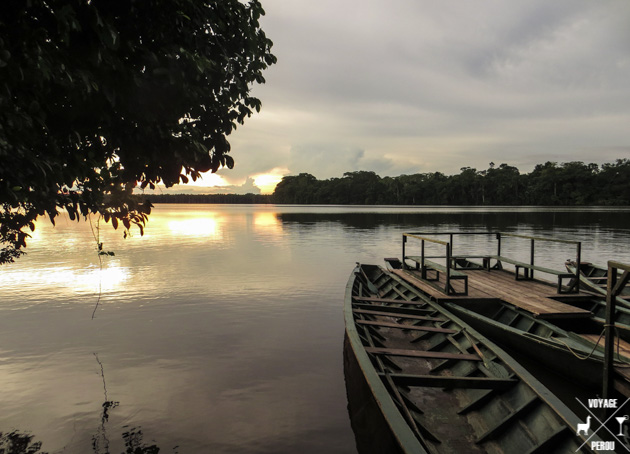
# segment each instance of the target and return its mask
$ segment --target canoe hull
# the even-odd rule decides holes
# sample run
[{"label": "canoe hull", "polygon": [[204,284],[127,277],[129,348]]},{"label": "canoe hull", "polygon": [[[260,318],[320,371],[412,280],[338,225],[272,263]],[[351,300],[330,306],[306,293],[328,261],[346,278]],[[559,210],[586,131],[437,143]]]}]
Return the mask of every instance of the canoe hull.
[{"label": "canoe hull", "polygon": [[[511,327],[479,314],[469,309],[452,304],[448,304],[450,310],[471,326],[489,338],[495,340],[503,346],[523,356],[532,357],[542,366],[560,375],[568,375],[573,380],[577,381],[583,386],[595,388],[601,387],[603,378],[603,358],[601,350],[588,359],[581,359],[560,343],[555,344],[533,335],[525,335],[523,331]],[[590,353],[594,346],[589,341],[584,341],[583,347],[575,353],[585,357]],[[546,324],[543,320],[537,323]]]},{"label": "canoe hull", "polygon": [[380,407],[374,396],[373,392],[366,380],[365,375],[357,360],[355,352],[346,334],[344,338],[344,348],[343,352],[344,364],[344,377],[346,385],[346,391],[348,402],[348,410],[358,452],[364,454],[397,453],[404,453]]},{"label": "canoe hull", "polygon": [[344,313],[346,328],[344,363],[350,417],[357,441],[358,452],[449,453],[459,452],[484,453],[543,452],[547,453],[592,452],[585,437],[576,435],[575,428],[580,421],[562,402],[505,352],[446,309],[430,301],[410,285],[380,267],[362,266],[353,272],[347,286]]},{"label": "canoe hull", "polygon": [[[580,263],[580,285],[586,286],[586,289],[590,290],[596,294],[606,296],[607,290],[606,285],[608,273],[608,269],[591,263]],[[617,302],[625,307],[630,307],[630,303],[628,299],[630,296],[630,287],[626,287],[617,298]],[[575,274],[576,270],[576,262],[568,261],[564,265],[570,273]]]}]

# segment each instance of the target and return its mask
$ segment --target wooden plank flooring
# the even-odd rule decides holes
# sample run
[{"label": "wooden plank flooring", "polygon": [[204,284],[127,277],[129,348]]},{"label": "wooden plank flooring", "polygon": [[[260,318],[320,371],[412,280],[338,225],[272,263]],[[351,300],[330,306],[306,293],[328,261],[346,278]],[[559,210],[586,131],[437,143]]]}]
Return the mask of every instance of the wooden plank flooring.
[{"label": "wooden plank flooring", "polygon": [[[539,318],[564,318],[591,317],[591,312],[553,299],[551,298],[558,295],[556,287],[552,284],[537,280],[531,281],[516,280],[513,273],[503,270],[458,270],[468,275],[468,295],[446,295],[443,289],[445,285],[445,278],[444,273],[440,273],[440,281],[433,283],[421,279],[419,270],[393,270],[394,273],[419,289],[436,301],[441,302],[451,301],[461,303],[484,300],[493,300],[500,299],[530,312]],[[463,291],[463,283],[451,279],[451,283],[457,291]]]}]

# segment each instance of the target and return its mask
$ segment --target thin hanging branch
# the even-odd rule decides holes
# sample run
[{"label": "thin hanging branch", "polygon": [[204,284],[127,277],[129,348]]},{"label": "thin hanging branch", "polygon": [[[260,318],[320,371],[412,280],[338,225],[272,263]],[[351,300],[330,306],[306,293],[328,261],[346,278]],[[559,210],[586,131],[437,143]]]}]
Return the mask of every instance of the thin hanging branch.
[{"label": "thin hanging branch", "polygon": [[95,229],[90,216],[89,222],[92,233],[97,246],[97,254],[99,262],[99,288],[97,301],[94,308],[91,319],[94,319],[96,311],[99,305],[102,295],[102,279],[103,263],[102,256],[106,255],[111,256],[115,256],[114,252],[108,251],[103,251],[103,244],[100,240],[100,220],[101,216],[99,213],[96,223],[96,227]]}]

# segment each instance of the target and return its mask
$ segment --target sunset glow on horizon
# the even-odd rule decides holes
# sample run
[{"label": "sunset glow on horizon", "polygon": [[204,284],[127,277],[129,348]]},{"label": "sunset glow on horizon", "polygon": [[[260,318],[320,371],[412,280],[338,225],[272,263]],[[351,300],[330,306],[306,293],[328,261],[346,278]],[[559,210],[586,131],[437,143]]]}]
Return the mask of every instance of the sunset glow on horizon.
[{"label": "sunset glow on horizon", "polygon": [[201,174],[200,178],[195,181],[191,180],[186,184],[190,186],[203,187],[215,187],[228,186],[229,184],[224,178],[223,176],[216,173],[206,172]]},{"label": "sunset glow on horizon", "polygon": [[[287,169],[274,168],[268,173],[264,173],[253,175],[242,181],[235,181],[233,182],[229,180],[229,174],[224,176],[216,173],[205,172],[195,181],[190,180],[188,184],[178,185],[182,190],[187,186],[191,186],[197,189],[195,192],[202,188],[225,188],[226,193],[235,193],[237,188],[241,187],[250,189],[251,183],[256,188],[260,189],[260,194],[272,194],[276,186],[282,179],[284,175],[288,173]],[[252,192],[251,189],[245,192]],[[167,188],[166,192],[169,192]]]},{"label": "sunset glow on horizon", "polygon": [[262,194],[272,194],[274,191],[276,186],[282,179],[284,175],[278,174],[273,173],[271,174],[261,174],[253,176],[255,185],[260,189]]},{"label": "sunset glow on horizon", "polygon": [[152,190],[148,189],[141,190],[137,188],[137,192],[149,194],[234,194],[245,194],[249,193],[260,194],[272,194],[276,186],[288,172],[288,169],[275,168],[266,173],[256,174],[249,176],[244,179],[240,177],[232,177],[228,171],[225,175],[209,172],[203,173],[194,182],[190,177],[188,183],[182,183],[166,188],[162,183],[158,183],[156,189]]}]

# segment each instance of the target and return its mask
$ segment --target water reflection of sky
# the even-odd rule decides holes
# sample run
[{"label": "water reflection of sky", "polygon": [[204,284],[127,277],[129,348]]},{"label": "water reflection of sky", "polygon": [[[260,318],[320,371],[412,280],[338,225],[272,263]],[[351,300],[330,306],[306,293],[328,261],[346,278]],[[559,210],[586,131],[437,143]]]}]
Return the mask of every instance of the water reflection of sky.
[{"label": "water reflection of sky", "polygon": [[215,216],[210,215],[189,219],[168,221],[167,227],[173,236],[191,236],[201,238],[210,237],[215,240],[221,240],[223,235],[220,227],[220,223]]},{"label": "water reflection of sky", "polygon": [[[0,271],[0,431],[29,431],[44,442],[44,452],[89,453],[93,436],[101,431],[104,394],[103,376],[107,385],[107,399],[121,403],[111,410],[106,426],[111,452],[124,452],[121,435],[126,427],[142,427],[145,441],[158,444],[164,453],[179,445],[179,453],[206,452],[354,452],[354,439],[348,422],[342,365],[343,322],[341,309],[344,286],[355,262],[381,263],[382,257],[400,255],[400,233],[410,230],[505,227],[523,233],[575,235],[585,241],[585,255],[628,260],[628,215],[617,224],[604,218],[557,218],[549,228],[549,216],[512,218],[497,210],[490,216],[476,210],[470,218],[462,218],[462,211],[373,209],[309,207],[157,205],[143,237],[137,233],[124,241],[121,233],[101,224],[101,238],[105,249],[115,251],[115,257],[104,257],[101,271],[90,225],[61,220],[55,228],[41,221],[24,258]],[[95,320],[90,319],[101,285],[102,294]],[[482,247],[487,243],[461,244],[462,248]]]},{"label": "water reflection of sky", "polygon": [[[43,442],[45,451],[65,448],[65,452],[83,452],[99,429],[104,398],[99,368],[93,356],[97,353],[104,367],[109,397],[121,403],[110,411],[108,423],[112,451],[123,451],[121,435],[124,426],[142,426],[146,437],[159,438],[166,453],[179,443],[181,452],[236,451],[247,452],[247,445],[294,448],[297,439],[319,438],[304,432],[323,432],[333,445],[354,446],[346,415],[340,352],[342,329],[336,298],[339,288],[313,290],[324,251],[308,241],[301,253],[284,240],[283,226],[273,210],[176,206],[165,210],[157,206],[144,235],[122,240],[122,233],[102,224],[100,232],[105,250],[115,251],[115,257],[103,257],[102,271],[89,225],[61,220],[54,229],[46,222],[37,223],[37,234],[29,244],[28,255],[14,265],[3,269],[0,312],[0,389],[4,390],[1,400],[0,431],[12,428],[31,432]],[[100,285],[102,296],[95,320],[90,319]],[[309,263],[296,268],[299,257],[309,255]],[[349,272],[344,265],[342,282]],[[335,392],[330,392],[330,383],[336,383]]]},{"label": "water reflection of sky", "polygon": [[59,295],[64,294],[78,294],[98,291],[99,287],[103,292],[110,292],[119,289],[129,277],[129,271],[115,263],[109,263],[102,269],[95,265],[82,270],[73,269],[69,267],[41,268],[34,270],[24,270],[10,271],[0,275],[0,285],[5,288],[15,286],[23,288],[45,287],[49,292],[55,292]]}]

